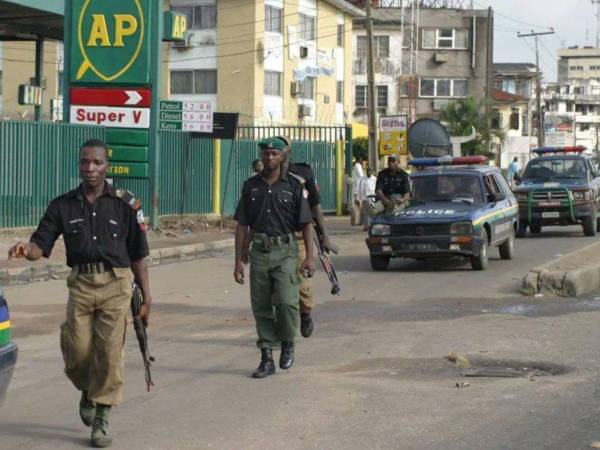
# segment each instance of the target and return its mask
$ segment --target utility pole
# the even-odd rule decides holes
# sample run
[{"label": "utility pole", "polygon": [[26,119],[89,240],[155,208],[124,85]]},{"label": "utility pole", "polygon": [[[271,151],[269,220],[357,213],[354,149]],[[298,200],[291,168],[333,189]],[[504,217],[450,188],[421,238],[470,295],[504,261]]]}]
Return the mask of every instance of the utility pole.
[{"label": "utility pole", "polygon": [[596,16],[597,20],[596,37],[596,48],[600,48],[600,0],[591,0],[592,5],[597,5],[597,9]]},{"label": "utility pole", "polygon": [[535,37],[536,66],[536,106],[538,118],[537,130],[538,140],[538,147],[544,147],[544,120],[541,103],[541,73],[539,63],[539,57],[538,40],[539,36],[544,35],[554,34],[554,30],[552,28],[551,31],[545,32],[532,32],[528,34],[517,33],[519,38],[526,37]]},{"label": "utility pole", "polygon": [[378,157],[376,133],[377,131],[377,116],[376,103],[377,99],[374,75],[374,53],[373,30],[373,22],[371,14],[371,4],[372,0],[366,0],[366,14],[367,18],[366,22],[367,40],[367,70],[368,86],[367,91],[368,105],[368,146],[369,166],[375,174],[378,170]]}]

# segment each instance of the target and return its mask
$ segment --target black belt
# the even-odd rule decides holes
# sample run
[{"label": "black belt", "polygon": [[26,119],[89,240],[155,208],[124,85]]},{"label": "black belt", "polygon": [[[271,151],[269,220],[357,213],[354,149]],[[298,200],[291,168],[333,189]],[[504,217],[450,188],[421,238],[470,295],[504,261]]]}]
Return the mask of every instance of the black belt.
[{"label": "black belt", "polygon": [[113,266],[109,263],[102,261],[97,261],[99,262],[85,263],[78,264],[78,273],[88,274],[101,273],[107,272],[111,270]]},{"label": "black belt", "polygon": [[295,241],[295,234],[289,234],[278,236],[269,236],[265,234],[260,233],[256,233],[254,236],[253,241],[259,243],[265,248],[269,249],[273,247],[277,247],[282,245],[291,243],[291,242]]}]

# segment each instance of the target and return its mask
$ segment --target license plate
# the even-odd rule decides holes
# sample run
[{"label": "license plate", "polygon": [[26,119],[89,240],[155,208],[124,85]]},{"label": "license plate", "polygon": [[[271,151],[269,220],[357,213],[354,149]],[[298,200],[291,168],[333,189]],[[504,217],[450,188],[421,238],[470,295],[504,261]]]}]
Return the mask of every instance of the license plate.
[{"label": "license plate", "polygon": [[430,243],[414,243],[410,244],[405,244],[405,248],[408,250],[419,251],[425,251],[436,250],[437,248],[436,244]]},{"label": "license plate", "polygon": [[561,206],[561,202],[540,202],[537,204],[541,207],[554,207]]},{"label": "license plate", "polygon": [[560,213],[558,212],[542,212],[542,218],[558,218],[560,217]]}]

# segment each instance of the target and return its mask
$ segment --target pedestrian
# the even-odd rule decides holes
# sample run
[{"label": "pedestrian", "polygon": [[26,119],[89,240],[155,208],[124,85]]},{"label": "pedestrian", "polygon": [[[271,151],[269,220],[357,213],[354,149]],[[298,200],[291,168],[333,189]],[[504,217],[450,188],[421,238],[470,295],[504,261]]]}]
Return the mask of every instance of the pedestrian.
[{"label": "pedestrian", "polygon": [[380,213],[384,212],[389,213],[396,212],[406,207],[410,196],[410,180],[408,174],[400,168],[399,163],[398,156],[394,154],[388,156],[388,167],[378,174],[376,185],[376,193],[378,200],[373,208],[373,213]]},{"label": "pedestrian", "polygon": [[[291,162],[292,148],[292,143],[290,139],[284,136],[277,137],[285,142],[283,169],[296,176],[303,186],[307,194],[307,199],[312,215],[317,233],[317,238],[321,240],[321,245],[324,251],[330,252],[331,244],[323,213],[321,206],[319,188],[313,171],[310,165],[303,163]],[[314,328],[314,323],[312,317],[312,312],[315,306],[314,294],[312,286],[312,280],[309,278],[302,278],[299,290],[300,308],[300,331],[302,336],[307,338],[312,335]],[[306,249],[301,232],[296,234],[298,245],[299,265],[306,258]],[[311,241],[311,246],[315,245]]]},{"label": "pedestrian", "polygon": [[252,164],[253,172],[256,174],[261,173],[263,170],[263,164],[260,159],[257,159],[252,162]]},{"label": "pedestrian", "polygon": [[359,181],[364,177],[363,162],[363,158],[359,155],[354,162],[352,174],[353,184],[353,193],[357,196]]},{"label": "pedestrian", "polygon": [[364,230],[368,230],[369,222],[369,214],[372,207],[374,198],[376,194],[375,193],[377,177],[373,175],[372,170],[369,166],[366,171],[366,176],[360,180],[358,196],[362,206],[363,222]]},{"label": "pedestrian", "polygon": [[[281,138],[270,138],[259,141],[264,169],[262,173],[253,176],[244,183],[234,218],[237,222],[235,240],[235,259],[234,278],[237,283],[245,284],[245,246],[251,233],[251,247],[249,255],[250,271],[250,290],[252,310],[255,318],[258,337],[256,344],[261,351],[261,361],[252,378],[264,378],[276,372],[272,354],[273,349],[281,346],[279,365],[284,370],[290,369],[294,361],[294,343],[299,321],[299,287],[301,275],[311,278],[315,269],[314,262],[312,218],[303,185],[292,175],[281,170],[286,144]],[[298,265],[298,248],[295,232],[302,230],[307,257]]]},{"label": "pedestrian", "polygon": [[518,157],[515,156],[510,164],[508,168],[507,179],[510,186],[512,188],[516,187],[516,183],[519,179],[519,173],[520,169],[518,161]]},{"label": "pedestrian", "polygon": [[79,152],[79,172],[82,183],[75,189],[52,200],[38,226],[28,243],[18,242],[9,251],[9,258],[25,258],[31,261],[50,256],[55,242],[60,235],[64,236],[67,264],[71,269],[67,282],[69,294],[65,321],[61,326],[60,343],[67,376],[81,393],[79,413],[84,425],[92,427],[91,442],[94,447],[108,447],[113,439],[109,430],[109,415],[111,407],[121,402],[124,374],[123,355],[127,312],[130,305],[133,277],[140,286],[144,302],[138,317],[147,323],[152,302],[145,259],[149,252],[140,204],[131,193],[113,188],[105,179],[109,164],[106,145],[100,140],[92,139],[83,144]]},{"label": "pedestrian", "polygon": [[357,156],[354,163],[352,171],[352,200],[350,206],[350,218],[352,226],[357,225],[361,225],[362,219],[362,213],[361,204],[358,198],[358,190],[360,182],[364,176],[363,163],[363,159],[361,156]]}]

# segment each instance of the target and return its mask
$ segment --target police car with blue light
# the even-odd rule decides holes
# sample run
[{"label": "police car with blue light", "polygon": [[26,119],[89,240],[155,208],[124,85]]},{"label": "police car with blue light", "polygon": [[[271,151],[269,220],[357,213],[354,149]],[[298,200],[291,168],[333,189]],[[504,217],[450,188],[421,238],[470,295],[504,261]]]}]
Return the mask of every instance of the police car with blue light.
[{"label": "police car with blue light", "polygon": [[372,269],[379,271],[387,269],[391,258],[414,258],[418,259],[458,257],[469,258],[473,270],[483,270],[488,267],[489,247],[498,247],[501,259],[513,259],[515,237],[518,221],[518,203],[505,179],[498,168],[484,164],[488,160],[482,156],[464,157],[447,156],[439,158],[415,158],[408,162],[415,169],[411,174],[411,200],[406,208],[391,214],[383,214],[373,217],[366,242],[369,249]]},{"label": "police car with blue light", "polygon": [[600,227],[600,219],[598,215],[598,206],[600,199],[600,172],[594,160],[584,153],[586,149],[582,145],[572,147],[545,147],[532,150],[538,156],[530,160],[525,169],[520,183],[514,190],[519,203],[519,218],[518,237],[526,237],[527,229],[534,234],[540,234],[543,226],[556,225],[562,226],[574,224],[582,224],[584,236],[595,236]]}]

